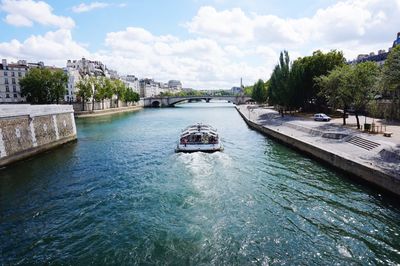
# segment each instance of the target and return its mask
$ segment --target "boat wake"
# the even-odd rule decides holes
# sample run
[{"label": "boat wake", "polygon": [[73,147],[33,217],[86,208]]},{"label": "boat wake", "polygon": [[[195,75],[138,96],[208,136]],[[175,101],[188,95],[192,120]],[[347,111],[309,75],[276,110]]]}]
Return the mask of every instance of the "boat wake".
[{"label": "boat wake", "polygon": [[217,171],[229,167],[232,163],[232,158],[225,153],[220,152],[212,153],[195,152],[193,153],[181,153],[178,155],[178,159],[190,173],[194,176],[204,176],[204,177],[212,175]]}]

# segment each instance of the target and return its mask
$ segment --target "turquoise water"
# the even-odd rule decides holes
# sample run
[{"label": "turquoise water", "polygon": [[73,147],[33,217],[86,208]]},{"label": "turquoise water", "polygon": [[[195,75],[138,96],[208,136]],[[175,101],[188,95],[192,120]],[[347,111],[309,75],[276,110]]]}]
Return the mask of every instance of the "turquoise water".
[{"label": "turquoise water", "polygon": [[[76,120],[79,141],[51,151],[30,160],[19,163],[0,171],[0,264],[42,264],[46,263],[65,264],[170,264],[178,265],[201,264],[272,265],[290,264],[400,264],[400,206],[393,200],[349,179],[336,171],[289,149],[249,129],[231,104],[216,103],[182,104],[178,108],[148,109],[134,113]],[[196,122],[209,123],[218,129],[225,148],[224,153],[209,153],[175,154],[174,150],[181,128]]]}]

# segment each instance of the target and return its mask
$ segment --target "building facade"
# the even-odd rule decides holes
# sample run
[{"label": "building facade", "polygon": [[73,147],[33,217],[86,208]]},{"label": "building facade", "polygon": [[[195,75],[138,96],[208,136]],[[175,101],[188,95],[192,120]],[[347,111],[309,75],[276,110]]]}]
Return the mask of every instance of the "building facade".
[{"label": "building facade", "polygon": [[122,76],[120,77],[124,84],[135,92],[139,94],[140,96],[140,90],[139,79],[134,75],[125,75],[127,76]]},{"label": "building facade", "polygon": [[171,92],[178,92],[182,90],[182,85],[181,81],[177,80],[169,80],[168,83],[168,87]]},{"label": "building facade", "polygon": [[25,98],[21,96],[21,89],[19,84],[19,80],[25,76],[28,70],[28,66],[25,60],[21,60],[16,63],[7,63],[7,59],[3,59],[0,65],[0,103],[13,103],[24,102]]},{"label": "building facade", "polygon": [[67,74],[68,78],[68,82],[66,86],[66,93],[64,97],[64,101],[67,102],[75,102],[76,100],[76,94],[77,90],[76,88],[76,84],[81,78],[81,76],[78,70],[76,69],[66,67],[66,68],[63,69],[66,74]]},{"label": "building facade", "polygon": [[153,80],[154,79],[144,78],[146,79],[142,79],[139,81],[140,89],[140,97],[151,97],[158,96],[160,91],[159,86],[160,85]]}]

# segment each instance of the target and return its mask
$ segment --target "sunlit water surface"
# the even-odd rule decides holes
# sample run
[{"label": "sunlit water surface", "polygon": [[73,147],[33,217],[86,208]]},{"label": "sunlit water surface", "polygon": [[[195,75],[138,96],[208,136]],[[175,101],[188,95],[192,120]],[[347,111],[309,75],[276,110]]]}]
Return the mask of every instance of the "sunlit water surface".
[{"label": "sunlit water surface", "polygon": [[[0,264],[62,263],[97,264],[235,264],[239,265],[250,264],[400,264],[400,208],[395,201],[349,179],[336,171],[289,149],[249,129],[231,104],[211,103],[199,103],[164,109],[148,109],[134,113],[77,120],[78,142],[56,149],[30,160],[21,162],[0,171]],[[209,123],[218,129],[225,149],[222,153],[208,153],[176,154],[174,150],[181,128],[196,122]]]}]

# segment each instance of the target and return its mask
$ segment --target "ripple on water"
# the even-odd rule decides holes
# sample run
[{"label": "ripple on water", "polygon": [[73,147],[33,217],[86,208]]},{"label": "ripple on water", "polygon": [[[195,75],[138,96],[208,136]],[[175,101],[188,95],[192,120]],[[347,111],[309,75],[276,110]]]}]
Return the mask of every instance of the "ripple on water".
[{"label": "ripple on water", "polygon": [[[234,264],[238,265],[257,264],[400,264],[400,209],[397,203],[347,179],[342,175],[249,129],[233,108],[198,108],[192,107],[146,110],[136,113],[101,118],[78,120],[78,142],[39,156],[34,159],[2,170],[0,181],[0,246],[2,253],[0,264],[168,264],[180,265],[201,264]],[[219,130],[225,148],[224,152],[181,154],[173,153],[181,128],[200,121],[211,124]]]}]

